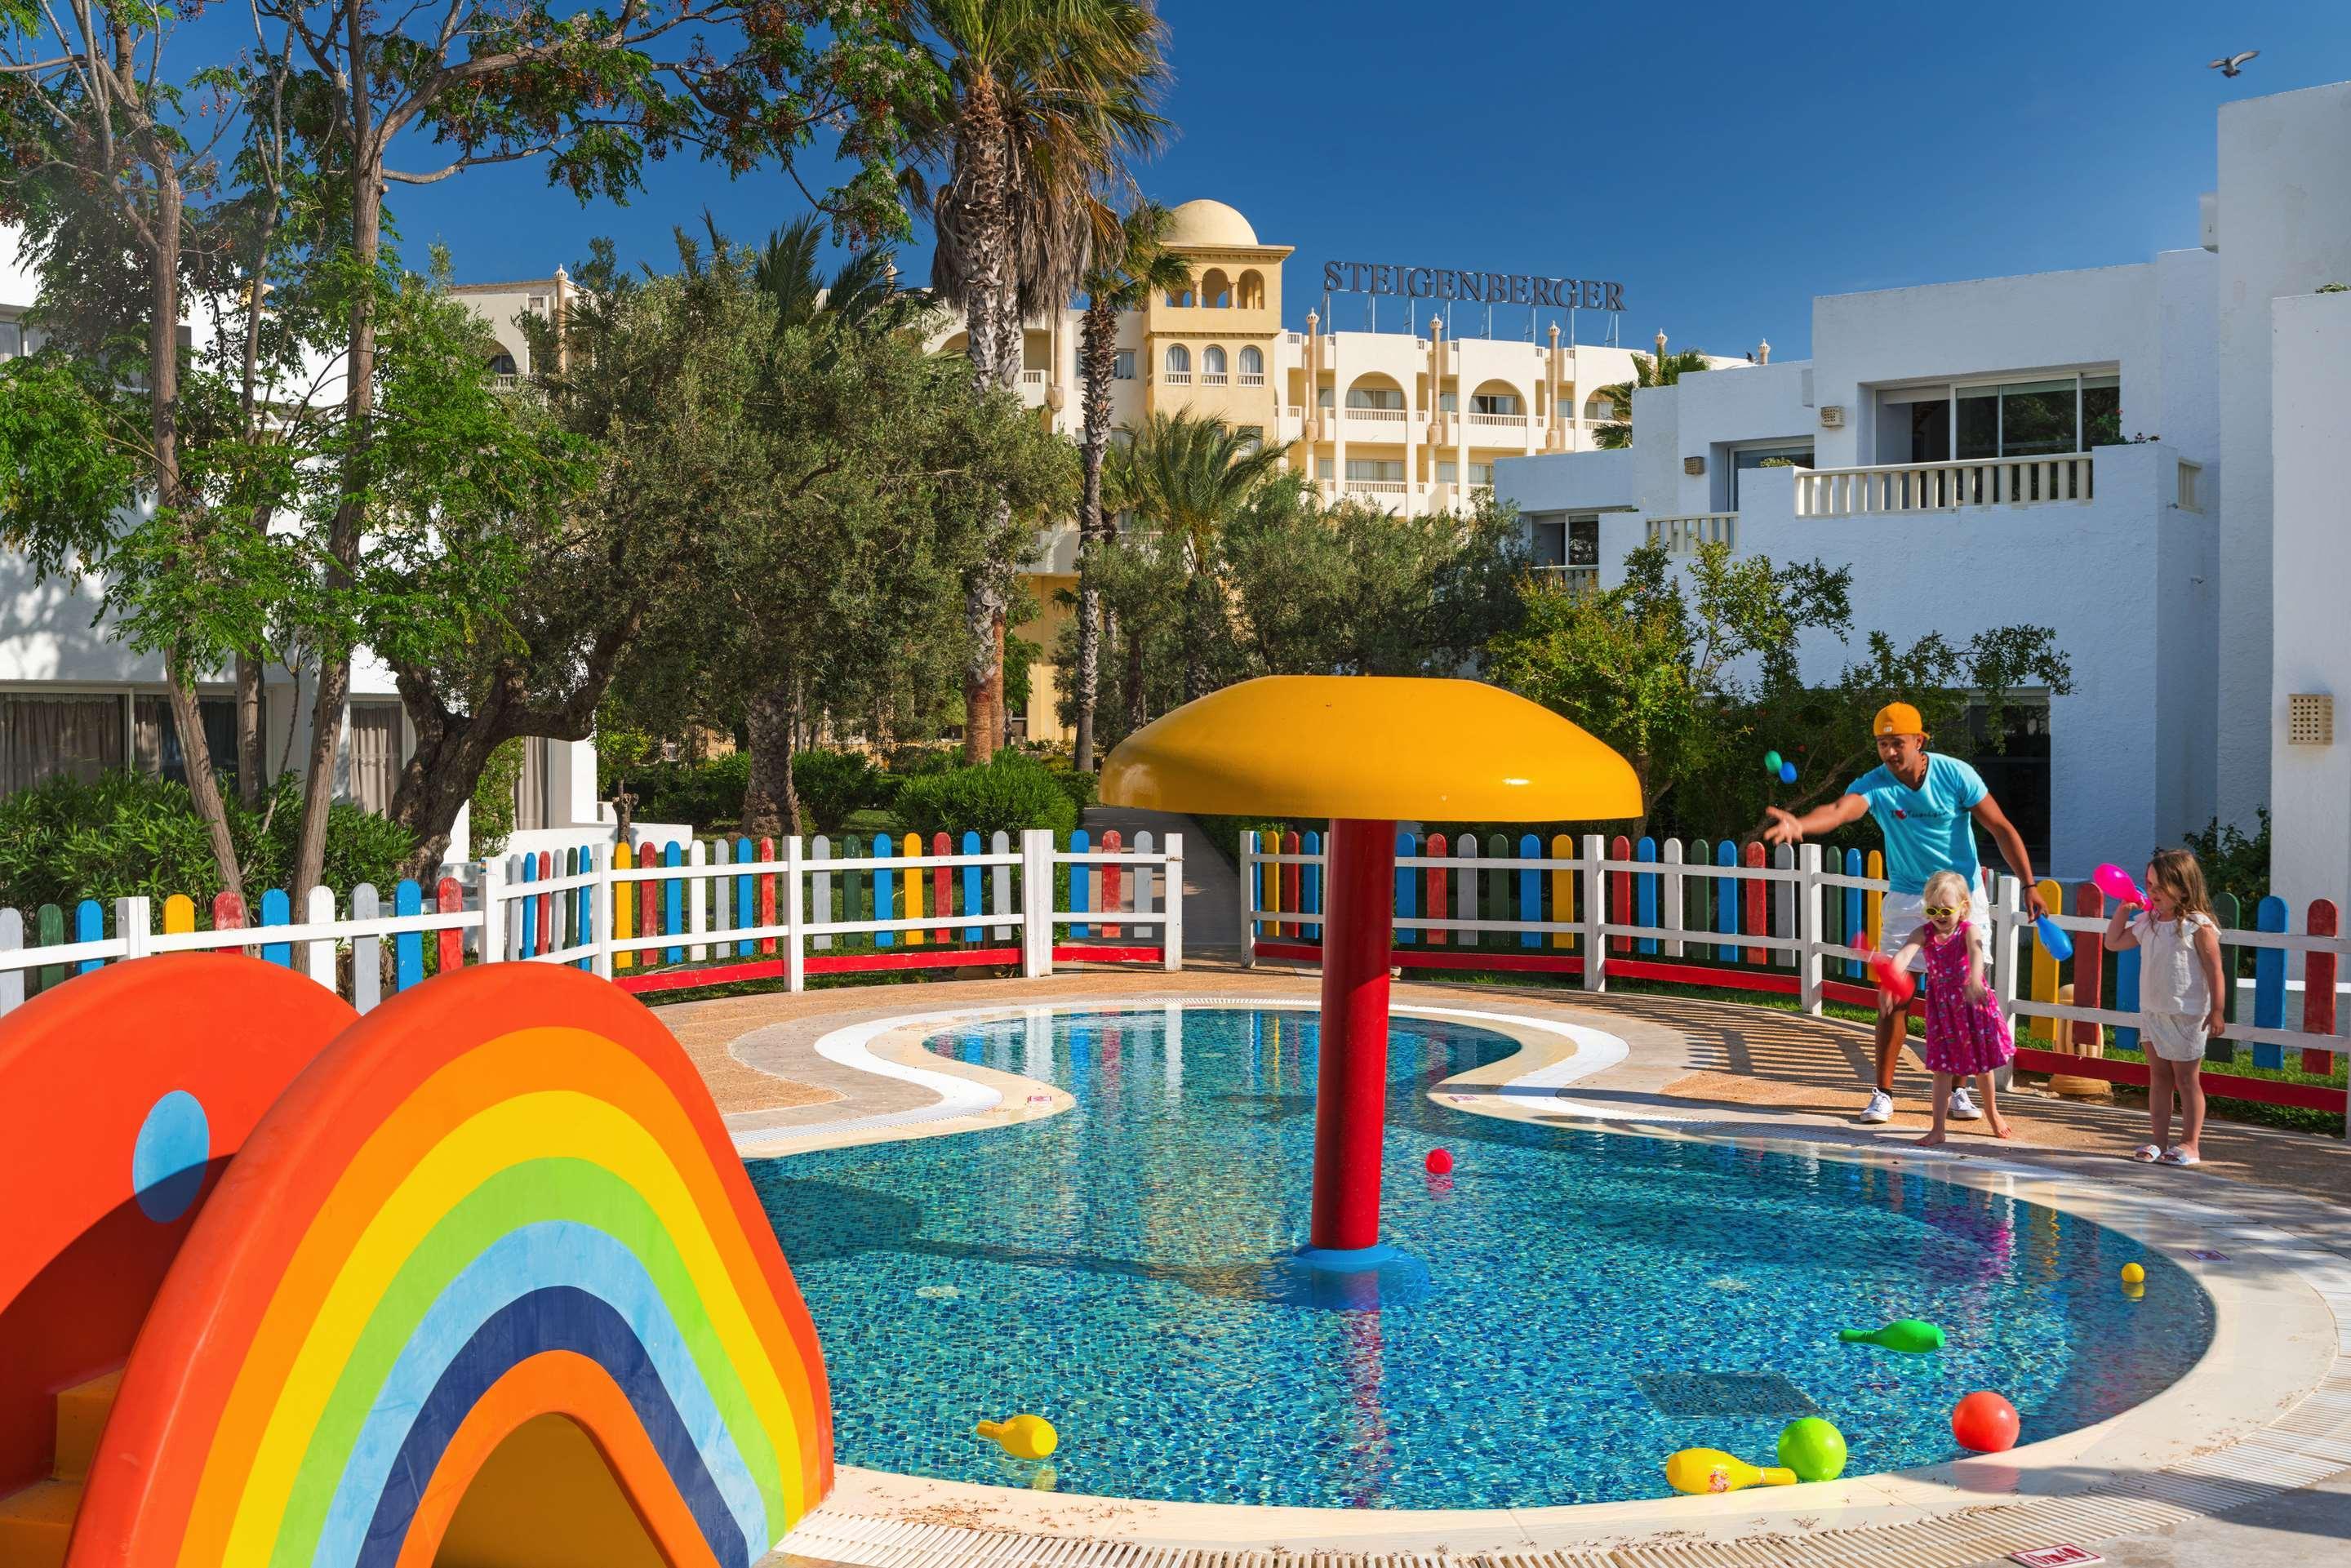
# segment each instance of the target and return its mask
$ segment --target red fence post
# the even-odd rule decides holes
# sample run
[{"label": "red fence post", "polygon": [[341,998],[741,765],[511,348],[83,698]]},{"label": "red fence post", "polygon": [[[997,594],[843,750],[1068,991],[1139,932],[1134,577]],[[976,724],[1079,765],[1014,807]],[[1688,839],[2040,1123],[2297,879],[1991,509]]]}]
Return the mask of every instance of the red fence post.
[{"label": "red fence post", "polygon": [[[443,972],[453,972],[464,966],[464,932],[457,928],[445,928],[437,933],[439,970]],[[463,887],[454,876],[444,876],[438,883],[434,894],[434,904],[439,913],[448,914],[461,913],[464,908],[465,895]]]},{"label": "red fence post", "polygon": [[[1123,907],[1123,870],[1113,862],[1102,866],[1100,905],[1102,911],[1113,913]],[[1123,852],[1125,846],[1119,830],[1112,829],[1103,833],[1101,845],[1102,851],[1111,853]],[[1117,938],[1123,936],[1122,925],[1105,923],[1101,928],[1105,937]],[[1286,893],[1283,901],[1285,908],[1296,908],[1294,894]],[[945,867],[941,871],[941,887],[945,887]],[[1294,924],[1290,927],[1293,935],[1298,933],[1299,927]]]},{"label": "red fence post", "polygon": [[[1750,935],[1771,935],[1768,910],[1768,883],[1761,877],[1745,879],[1742,890],[1743,912],[1742,928]],[[1760,841],[1750,841],[1744,848],[1743,863],[1750,869],[1762,869],[1765,864],[1765,848]],[[1761,967],[1769,962],[1770,954],[1766,948],[1748,947],[1743,956],[1748,964]]]},{"label": "red fence post", "polygon": [[[1610,873],[1607,878],[1608,894],[1607,924],[1631,925],[1635,919],[1632,894],[1632,873],[1621,870]],[[1631,845],[1627,838],[1620,833],[1611,841],[1609,859],[1619,861],[1629,860],[1631,853]],[[1619,935],[1612,939],[1611,951],[1628,954],[1632,949],[1633,938]]]},{"label": "red fence post", "polygon": [[[2308,1033],[2322,1037],[2332,1037],[2335,1028],[2335,988],[2337,977],[2337,961],[2335,954],[2313,950],[2305,955],[2304,1030]],[[2309,908],[2305,930],[2312,936],[2334,936],[2339,934],[2339,912],[2332,900],[2314,899]],[[2323,1078],[2332,1076],[2333,1051],[2306,1046],[2303,1052],[2303,1071]]]},{"label": "red fence post", "polygon": [[[777,922],[777,873],[768,873],[758,877],[758,921],[763,925],[774,925]],[[776,860],[775,840],[764,837],[758,841],[757,853],[762,863]],[[771,956],[778,951],[776,938],[768,937],[759,943],[761,956]]]},{"label": "red fence post", "polygon": [[[2103,992],[2103,936],[2097,933],[2077,933],[2073,963],[2073,1006],[2094,1009],[2101,1006]],[[2105,895],[2095,885],[2086,883],[2077,885],[2074,894],[2074,914],[2098,919],[2105,918]],[[2073,1023],[2069,1037],[2083,1055],[2103,1044],[2103,1027],[2094,1022],[2079,1021]]]}]

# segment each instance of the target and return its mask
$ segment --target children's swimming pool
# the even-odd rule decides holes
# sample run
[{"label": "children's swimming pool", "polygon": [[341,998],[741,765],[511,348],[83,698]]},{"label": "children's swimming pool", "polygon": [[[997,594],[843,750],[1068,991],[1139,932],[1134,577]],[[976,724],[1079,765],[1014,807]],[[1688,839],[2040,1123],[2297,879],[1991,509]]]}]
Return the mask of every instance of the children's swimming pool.
[{"label": "children's swimming pool", "polygon": [[[760,1160],[750,1168],[823,1339],[841,1463],[953,1479],[1159,1500],[1330,1507],[1473,1508],[1556,1505],[1661,1495],[1666,1454],[1705,1445],[1767,1464],[1785,1420],[1815,1410],[1843,1428],[1858,1474],[1959,1458],[1947,1414],[1964,1393],[1994,1387],[2019,1406],[2029,1442],[2113,1416],[2186,1373],[2211,1338],[2210,1301],[2186,1273],[2119,1234],[2057,1211],[1899,1171],[1697,1143],[1498,1121],[1427,1101],[1429,1084],[1517,1049],[1500,1033],[1399,1016],[1392,1032],[1384,1236],[1429,1263],[1436,1289],[1425,1301],[1374,1312],[1311,1311],[1270,1301],[1268,1262],[1305,1242],[1312,1148],[1316,1020],[1299,1010],[1156,1007],[971,1023],[935,1035],[933,1051],[1052,1082],[1075,1096],[1074,1110],[1009,1128]],[[1049,1476],[971,1435],[974,1420],[1026,1410],[1048,1416],[1062,1437]],[[1837,1343],[1836,1331],[1904,1317],[1941,1322],[1951,1347],[1924,1357]],[[2147,1267],[2144,1298],[2126,1299],[2116,1272],[2132,1260]],[[1449,1179],[1425,1175],[1425,1155],[1441,1144],[1458,1161]]]}]

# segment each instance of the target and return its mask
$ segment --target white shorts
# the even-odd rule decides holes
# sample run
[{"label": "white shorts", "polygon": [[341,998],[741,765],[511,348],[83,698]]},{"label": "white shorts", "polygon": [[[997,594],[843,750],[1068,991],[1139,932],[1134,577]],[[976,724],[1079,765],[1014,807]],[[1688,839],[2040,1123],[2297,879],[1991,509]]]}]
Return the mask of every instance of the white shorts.
[{"label": "white shorts", "polygon": [[[1890,956],[1896,954],[1917,930],[1927,923],[1924,894],[1889,892],[1883,895],[1881,913],[1881,939],[1879,951]],[[1982,963],[1989,971],[1992,959],[1989,921],[1983,918],[1971,899],[1970,921],[1970,935]],[[1909,967],[1915,972],[1925,972],[1924,953],[1914,957]]]},{"label": "white shorts", "polygon": [[2209,1014],[2149,1013],[2141,1014],[2142,1034],[2147,1047],[2167,1061],[2179,1062],[2200,1061],[2205,1057],[2207,1038],[2204,1025]]}]

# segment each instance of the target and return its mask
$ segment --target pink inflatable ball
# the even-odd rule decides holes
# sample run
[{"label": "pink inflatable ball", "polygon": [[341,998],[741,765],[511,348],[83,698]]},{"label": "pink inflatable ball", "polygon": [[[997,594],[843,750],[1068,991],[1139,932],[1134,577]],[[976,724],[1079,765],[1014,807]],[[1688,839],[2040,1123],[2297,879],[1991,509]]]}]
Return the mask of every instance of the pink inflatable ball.
[{"label": "pink inflatable ball", "polygon": [[1426,1172],[1433,1176],[1445,1176],[1450,1174],[1454,1167],[1454,1160],[1449,1152],[1441,1146],[1431,1150],[1426,1157],[1425,1165]]},{"label": "pink inflatable ball", "polygon": [[2107,897],[2117,902],[2147,905],[2147,898],[2129,874],[2119,866],[2112,863],[2102,863],[2093,873],[2092,883]]}]

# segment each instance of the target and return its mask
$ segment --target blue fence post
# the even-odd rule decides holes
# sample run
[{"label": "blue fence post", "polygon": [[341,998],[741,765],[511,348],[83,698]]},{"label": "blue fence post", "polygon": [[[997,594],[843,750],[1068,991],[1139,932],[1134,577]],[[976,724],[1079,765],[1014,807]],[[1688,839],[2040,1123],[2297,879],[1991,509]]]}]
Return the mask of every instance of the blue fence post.
[{"label": "blue fence post", "polygon": [[[2255,950],[2255,1028],[2266,1030],[2283,1029],[2287,962],[2287,953],[2282,948],[2262,947]],[[2273,894],[2262,899],[2256,910],[2255,930],[2281,935],[2289,929],[2289,910],[2284,899]],[[2283,1046],[2277,1044],[2255,1043],[2252,1048],[2252,1065],[2268,1071],[2283,1068]]]},{"label": "blue fence post", "polygon": [[[668,878],[663,882],[663,935],[674,936],[683,934],[684,924],[683,911],[683,881],[677,878]],[[684,860],[683,847],[677,841],[670,841],[664,847],[661,862],[664,868],[680,868]],[[681,945],[664,948],[665,962],[674,965],[684,961],[684,950]]]},{"label": "blue fence post", "polygon": [[[965,913],[971,915],[983,910],[981,867],[975,862],[963,868],[962,893]],[[967,830],[962,837],[960,853],[975,857],[982,853],[981,839],[976,831]],[[983,938],[982,926],[975,924],[966,926],[964,936],[967,942],[977,945]]]},{"label": "blue fence post", "polygon": [[[1520,920],[1537,924],[1542,921],[1542,873],[1532,867],[1520,869],[1518,877]],[[1541,841],[1535,834],[1529,833],[1521,835],[1516,854],[1522,860],[1541,859]],[[1526,949],[1542,946],[1543,934],[1528,930],[1520,935],[1520,946]]]},{"label": "blue fence post", "polygon": [[[757,878],[751,873],[739,873],[732,879],[735,891],[736,925],[737,930],[749,930],[758,925],[755,894]],[[737,835],[735,859],[737,864],[751,864],[757,856],[753,841],[748,836]],[[756,956],[757,943],[745,939],[734,945],[736,957],[748,959]]]},{"label": "blue fence post", "polygon": [[[1417,917],[1418,912],[1417,894],[1420,876],[1419,868],[1409,868],[1400,864],[1395,871],[1395,915],[1407,918]],[[1396,854],[1399,861],[1417,853],[1416,836],[1400,831],[1396,841]],[[1401,929],[1393,934],[1396,945],[1412,945],[1418,941],[1421,933],[1414,929]]]},{"label": "blue fence post", "polygon": [[[572,942],[578,946],[588,946],[595,941],[595,901],[593,886],[584,886],[572,890]],[[575,875],[590,875],[596,869],[596,847],[580,846],[570,857],[571,873]],[[576,961],[576,967],[584,972],[593,972],[593,956],[584,956]]]},{"label": "blue fence post", "polygon": [[[1070,865],[1070,911],[1082,914],[1090,909],[1088,867],[1081,862]],[[1092,841],[1087,831],[1081,828],[1071,831],[1068,852],[1083,854],[1091,849]],[[1091,925],[1073,922],[1070,928],[1072,938],[1083,938],[1092,936]]]},{"label": "blue fence post", "polygon": [[[1300,899],[1302,912],[1317,915],[1321,911],[1322,867],[1310,863],[1301,867]],[[1301,852],[1309,856],[1316,856],[1323,852],[1319,831],[1310,830],[1301,836]],[[1319,920],[1301,925],[1301,935],[1307,934],[1308,925],[1313,939],[1319,943],[1323,937],[1322,926]]]},{"label": "blue fence post", "polygon": [[[1659,927],[1659,899],[1660,879],[1656,873],[1638,873],[1635,878],[1638,925],[1653,928]],[[1635,858],[1639,862],[1655,862],[1659,858],[1655,837],[1644,835],[1635,846]],[[1637,950],[1645,956],[1656,956],[1660,950],[1659,939],[1644,937],[1638,940]]]},{"label": "blue fence post", "polygon": [[[1864,890],[1849,886],[1844,890],[1844,933],[1847,945],[1855,947],[1865,946],[1865,909]],[[1844,854],[1844,874],[1850,877],[1859,877],[1864,873],[1865,862],[1859,849],[1848,849]],[[1844,969],[1849,977],[1858,979],[1865,972],[1865,965],[1858,959],[1846,959]]]},{"label": "blue fence post", "polygon": [[[96,900],[84,899],[77,905],[75,918],[75,941],[79,942],[91,942],[104,940],[104,909]],[[86,974],[102,967],[102,959],[85,959],[78,964],[77,972]]]},{"label": "blue fence post", "polygon": [[[873,872],[873,911],[871,918],[880,921],[896,918],[898,914],[894,906],[896,874],[890,868],[877,867]],[[872,841],[872,854],[878,858],[885,858],[894,853],[887,835],[876,834]],[[895,933],[881,930],[872,935],[876,947],[895,946]]]},{"label": "blue fence post", "polygon": [[[524,960],[531,957],[537,953],[538,909],[540,895],[529,894],[521,899],[520,936],[518,956]],[[537,855],[526,853],[519,857],[521,862],[519,880],[527,884],[538,881]]]},{"label": "blue fence post", "polygon": [[[1740,933],[1740,883],[1736,878],[1717,877],[1716,930],[1719,934],[1736,935]],[[1717,845],[1715,860],[1719,867],[1732,867],[1739,863],[1738,847],[1733,840],[1726,839]],[[1717,958],[1723,962],[1737,962],[1741,950],[1737,944],[1717,946]]]},{"label": "blue fence post", "polygon": [[[261,925],[265,926],[290,925],[290,901],[286,890],[270,888],[264,893],[261,902]],[[261,955],[263,961],[291,968],[293,965],[292,946],[287,943],[263,944]]]},{"label": "blue fence post", "polygon": [[[393,938],[395,991],[405,991],[423,981],[423,933],[406,930]],[[412,916],[423,914],[423,899],[421,886],[413,879],[403,879],[394,888],[393,913],[398,916]]]},{"label": "blue fence post", "polygon": [[[2117,1011],[2137,1014],[2140,1004],[2141,952],[2135,947],[2116,954],[2116,982],[2109,1007]],[[2140,1050],[2140,1031],[2134,1024],[2116,1028],[2115,1041],[2117,1050]]]}]

